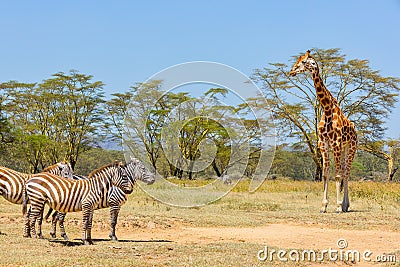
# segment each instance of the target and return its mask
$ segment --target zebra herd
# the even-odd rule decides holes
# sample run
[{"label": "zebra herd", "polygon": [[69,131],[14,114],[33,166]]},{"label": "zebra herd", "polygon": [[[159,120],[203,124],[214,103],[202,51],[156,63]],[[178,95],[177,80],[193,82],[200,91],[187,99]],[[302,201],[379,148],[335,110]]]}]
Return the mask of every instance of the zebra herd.
[{"label": "zebra herd", "polygon": [[[58,221],[62,237],[67,241],[68,238],[63,225],[66,213],[71,212],[82,211],[83,216],[82,223],[82,240],[84,244],[93,244],[91,236],[93,210],[110,207],[110,239],[117,240],[115,229],[120,208],[127,200],[127,194],[133,193],[134,180],[138,179],[148,184],[152,184],[155,180],[155,174],[146,169],[142,162],[137,159],[132,158],[125,164],[118,161],[104,166],[91,172],[88,177],[74,175],[70,164],[66,162],[61,162],[48,167],[38,174],[26,174],[4,167],[0,167],[0,195],[10,202],[23,205],[23,212],[25,220],[24,231],[24,237],[31,237],[44,238],[41,230],[45,203],[51,208],[45,219],[55,210],[52,216],[52,228],[50,233],[52,237],[56,238],[56,226]],[[39,224],[36,230],[36,220]]]}]

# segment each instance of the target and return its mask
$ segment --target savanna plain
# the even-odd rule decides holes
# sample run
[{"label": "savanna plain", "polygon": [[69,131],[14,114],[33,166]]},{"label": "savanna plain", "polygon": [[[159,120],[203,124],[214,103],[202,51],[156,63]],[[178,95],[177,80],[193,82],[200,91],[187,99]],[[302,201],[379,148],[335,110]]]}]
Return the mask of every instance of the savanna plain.
[{"label": "savanna plain", "polygon": [[[50,223],[43,222],[43,231],[45,239],[22,238],[23,222],[21,206],[12,204],[0,198],[0,266],[7,266],[322,266],[400,266],[400,183],[392,183],[365,181],[361,182],[353,181],[349,184],[350,191],[351,211],[347,213],[336,213],[334,183],[330,183],[330,203],[327,214],[319,214],[322,197],[322,183],[307,181],[295,181],[283,179],[265,181],[255,193],[248,193],[249,180],[241,180],[231,192],[219,200],[203,207],[193,208],[182,208],[169,206],[153,199],[138,187],[121,209],[117,229],[118,242],[109,241],[109,209],[98,210],[94,213],[92,236],[96,245],[84,247],[81,243],[81,213],[69,213],[66,218],[66,230],[70,240],[65,242],[61,237],[53,239],[49,235]],[[343,238],[348,245],[342,250],[372,251],[369,257],[372,261],[357,261],[353,259],[332,260],[326,255],[323,261],[303,260],[293,261],[289,256],[290,251],[314,250],[317,254],[330,248],[338,250],[337,241]],[[257,258],[267,246],[269,251],[286,251],[287,262],[280,260],[275,253],[264,261]]]}]

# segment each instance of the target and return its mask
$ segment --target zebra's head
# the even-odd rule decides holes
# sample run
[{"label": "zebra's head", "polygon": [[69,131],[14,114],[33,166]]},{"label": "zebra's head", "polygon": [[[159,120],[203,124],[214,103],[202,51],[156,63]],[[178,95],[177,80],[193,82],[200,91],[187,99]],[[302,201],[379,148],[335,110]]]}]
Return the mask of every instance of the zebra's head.
[{"label": "zebra's head", "polygon": [[114,179],[113,184],[114,186],[118,186],[125,194],[131,194],[133,191],[133,183],[132,183],[130,178],[126,171],[125,166],[122,162],[119,162],[118,165],[118,170],[117,168],[118,175],[116,176],[114,175],[113,177],[117,179]]},{"label": "zebra's head", "polygon": [[112,185],[121,189],[124,193],[129,194],[133,192],[133,184],[131,183],[130,176],[129,178],[125,169],[125,165],[121,162],[117,161],[112,163],[99,168],[99,169],[93,171],[89,174],[88,179],[105,179],[111,182]]},{"label": "zebra's head", "polygon": [[73,174],[74,174],[73,170],[70,164],[70,163],[64,161],[62,162],[57,163],[58,168],[60,173],[60,176],[63,177],[71,179],[73,178]]},{"label": "zebra's head", "polygon": [[62,177],[72,179],[74,173],[71,166],[68,162],[63,161],[47,167],[44,170],[43,168],[43,172],[48,172]]},{"label": "zebra's head", "polygon": [[131,180],[133,184],[137,178],[138,179],[144,182],[149,185],[154,183],[155,181],[155,174],[147,169],[143,162],[135,158],[130,157],[132,158],[131,159],[125,166],[125,167],[127,174]]}]

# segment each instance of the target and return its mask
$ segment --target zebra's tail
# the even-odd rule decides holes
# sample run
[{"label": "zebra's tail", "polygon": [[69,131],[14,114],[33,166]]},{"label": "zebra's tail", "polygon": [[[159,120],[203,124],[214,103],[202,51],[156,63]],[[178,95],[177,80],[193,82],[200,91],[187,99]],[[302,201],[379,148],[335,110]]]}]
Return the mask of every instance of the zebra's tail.
[{"label": "zebra's tail", "polygon": [[23,188],[22,203],[23,201],[22,205],[23,203],[22,212],[24,216],[25,216],[27,212],[27,205],[28,199],[27,195],[26,186],[24,186]]}]

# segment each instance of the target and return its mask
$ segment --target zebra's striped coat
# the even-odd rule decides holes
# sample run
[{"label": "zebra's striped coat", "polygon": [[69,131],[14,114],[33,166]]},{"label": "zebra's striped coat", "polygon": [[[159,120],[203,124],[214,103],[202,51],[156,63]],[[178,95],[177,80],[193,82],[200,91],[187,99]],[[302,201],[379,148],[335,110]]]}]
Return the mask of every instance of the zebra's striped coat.
[{"label": "zebra's striped coat", "polygon": [[78,211],[83,211],[83,217],[82,221],[83,231],[83,235],[82,239],[85,244],[93,244],[91,238],[91,231],[93,211],[102,205],[102,203],[113,186],[119,187],[124,193],[129,194],[133,191],[133,185],[130,179],[126,176],[126,172],[123,164],[118,162],[105,166],[91,173],[88,180],[77,180],[67,179],[48,174],[41,173],[29,179],[26,183],[26,191],[25,198],[23,202],[24,208],[24,212],[26,212],[27,198],[30,201],[32,210],[30,216],[30,226],[33,236],[36,236],[35,225],[36,221],[43,209],[45,204],[58,211],[64,213]]},{"label": "zebra's striped coat", "polygon": [[[113,240],[118,241],[115,231],[116,226],[118,219],[118,215],[121,207],[127,200],[127,196],[119,187],[112,186],[110,190],[107,193],[106,197],[102,199],[99,205],[96,209],[106,208],[110,207],[110,232],[109,237]],[[129,177],[133,177],[132,183],[134,183],[136,179],[143,181],[148,184],[151,184],[155,181],[154,174],[153,174],[147,170],[142,162],[136,159],[131,159],[125,166],[126,171]],[[62,237],[67,240],[68,238],[65,232],[64,226],[64,222],[66,214],[55,211],[52,216],[52,228],[50,233],[53,238],[57,237],[56,236],[56,230],[57,220],[59,223]],[[82,176],[74,175],[73,178],[75,180],[84,180],[89,178]],[[47,214],[46,219],[51,214]]]},{"label": "zebra's striped coat", "polygon": [[[23,173],[4,167],[0,167],[0,194],[7,200],[12,203],[17,204],[22,204],[23,193],[26,181],[30,178],[34,176],[34,174]],[[68,178],[72,177],[73,171],[70,164],[66,162],[59,162],[44,169],[43,172],[47,172],[56,175],[62,176]],[[24,237],[29,237],[30,235],[28,216],[25,217]],[[42,216],[40,216],[39,221],[39,225],[41,225],[41,220]],[[42,231],[39,231],[40,236]]]},{"label": "zebra's striped coat", "polygon": [[[0,195],[10,202],[16,204],[22,204],[23,191],[26,181],[30,178],[34,176],[34,174],[23,173],[4,167],[0,167]],[[62,176],[68,178],[72,178],[73,174],[72,168],[69,163],[63,162],[59,162],[44,169],[43,172],[47,172],[56,175]]]},{"label": "zebra's striped coat", "polygon": [[[117,241],[118,240],[115,233],[116,223],[117,225],[118,216],[121,206],[125,204],[127,200],[127,195],[118,187],[112,186],[108,192],[105,198],[101,198],[103,199],[95,209],[99,209],[106,208],[110,207],[110,232],[109,237],[113,240]],[[66,240],[69,240],[65,231],[64,224],[66,213],[59,212],[54,210],[52,217],[52,226],[50,234],[53,238],[56,238],[56,233],[57,221],[59,225],[61,233],[60,235]],[[78,177],[74,176],[74,180],[84,180],[88,178],[81,176]],[[45,218],[46,220],[50,214],[49,212]],[[51,212],[51,210],[48,211]]]}]

